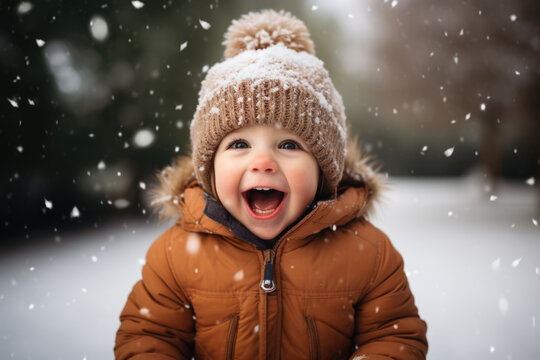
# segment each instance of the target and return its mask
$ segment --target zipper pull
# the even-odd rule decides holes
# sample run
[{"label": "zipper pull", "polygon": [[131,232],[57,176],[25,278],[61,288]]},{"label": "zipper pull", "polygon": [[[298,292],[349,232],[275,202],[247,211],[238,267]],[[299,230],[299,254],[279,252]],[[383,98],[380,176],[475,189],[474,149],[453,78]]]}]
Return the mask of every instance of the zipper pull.
[{"label": "zipper pull", "polygon": [[264,276],[260,286],[263,291],[267,293],[271,293],[277,289],[273,280],[273,268],[274,252],[271,250],[266,250],[263,252],[265,260]]}]

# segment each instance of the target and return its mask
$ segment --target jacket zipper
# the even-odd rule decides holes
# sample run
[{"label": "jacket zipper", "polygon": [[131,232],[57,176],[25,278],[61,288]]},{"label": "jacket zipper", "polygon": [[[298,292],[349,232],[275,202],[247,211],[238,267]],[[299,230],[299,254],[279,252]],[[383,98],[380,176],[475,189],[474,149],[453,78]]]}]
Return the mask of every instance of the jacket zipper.
[{"label": "jacket zipper", "polygon": [[263,250],[263,255],[265,263],[264,268],[264,275],[260,285],[261,289],[266,293],[270,293],[276,290],[275,282],[273,280],[273,266],[275,254],[274,250],[269,249],[267,250]]},{"label": "jacket zipper", "polygon": [[226,355],[225,359],[229,360],[233,359],[236,340],[237,333],[238,321],[239,316],[235,315],[230,321],[228,336],[226,348]]},{"label": "jacket zipper", "polygon": [[316,327],[314,320],[310,317],[305,317],[308,329],[309,342],[310,350],[310,359],[315,360],[319,359],[318,358],[318,347],[319,343],[317,330]]}]

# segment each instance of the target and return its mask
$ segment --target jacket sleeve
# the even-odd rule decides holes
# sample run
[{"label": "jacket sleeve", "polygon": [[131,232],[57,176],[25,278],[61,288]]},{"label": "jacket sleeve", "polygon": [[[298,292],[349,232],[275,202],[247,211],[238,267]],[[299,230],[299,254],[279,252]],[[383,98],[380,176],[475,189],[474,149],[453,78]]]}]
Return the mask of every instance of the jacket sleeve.
[{"label": "jacket sleeve", "polygon": [[377,243],[378,249],[375,271],[370,282],[368,290],[365,296],[356,306],[356,314],[355,337],[356,350],[350,359],[358,360],[363,359],[376,360],[391,359],[408,360],[425,359],[427,351],[426,324],[419,316],[404,270],[402,257],[392,245],[387,237],[381,231],[376,230],[378,239]]},{"label": "jacket sleeve", "polygon": [[142,271],[142,280],[136,283],[120,316],[120,327],[117,331],[115,349],[115,358],[119,360],[129,359],[134,360],[146,359],[151,360],[191,359],[193,350],[194,334],[194,327],[193,312],[184,291],[177,282],[169,264],[168,250],[170,245],[169,241],[173,233],[172,228],[154,242],[148,251],[145,264]]}]

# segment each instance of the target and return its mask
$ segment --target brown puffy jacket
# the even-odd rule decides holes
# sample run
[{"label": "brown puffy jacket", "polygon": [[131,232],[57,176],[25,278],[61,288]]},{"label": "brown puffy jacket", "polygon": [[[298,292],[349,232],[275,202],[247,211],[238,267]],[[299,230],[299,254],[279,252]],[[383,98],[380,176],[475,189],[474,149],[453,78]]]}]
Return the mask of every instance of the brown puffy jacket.
[{"label": "brown puffy jacket", "polygon": [[[204,212],[206,203],[204,193],[195,181],[189,181],[192,173],[188,160],[182,160],[163,172],[161,200],[167,203],[166,212],[178,211],[179,221],[152,244],[140,280],[134,287],[120,317],[121,325],[117,333],[115,353],[117,359],[285,359],[424,359],[427,350],[426,325],[419,317],[404,273],[402,258],[382,232],[367,221],[365,216],[380,185],[378,178],[363,162],[349,159],[337,200],[322,201],[278,240],[273,249],[259,250],[252,243],[239,239],[225,226],[209,218]],[[269,280],[267,290],[263,292],[263,279]]]}]

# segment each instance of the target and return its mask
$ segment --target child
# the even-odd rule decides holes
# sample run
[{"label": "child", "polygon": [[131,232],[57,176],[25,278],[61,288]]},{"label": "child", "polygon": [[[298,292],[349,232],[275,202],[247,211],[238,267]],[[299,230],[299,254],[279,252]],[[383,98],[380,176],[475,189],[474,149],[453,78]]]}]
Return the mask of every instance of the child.
[{"label": "child", "polygon": [[287,13],[267,10],[259,13],[250,13],[233,22],[225,36],[226,60],[213,66],[202,84],[198,105],[191,127],[192,159],[182,158],[161,173],[162,199],[165,213],[180,219],[150,247],[140,281],[135,285],[120,318],[115,349],[116,359],[374,359],[424,359],[427,350],[426,325],[419,317],[405,276],[401,257],[384,234],[365,219],[381,184],[378,176],[370,170],[352,143],[348,144],[343,103],[321,61],[314,56],[314,47],[304,23]]}]

